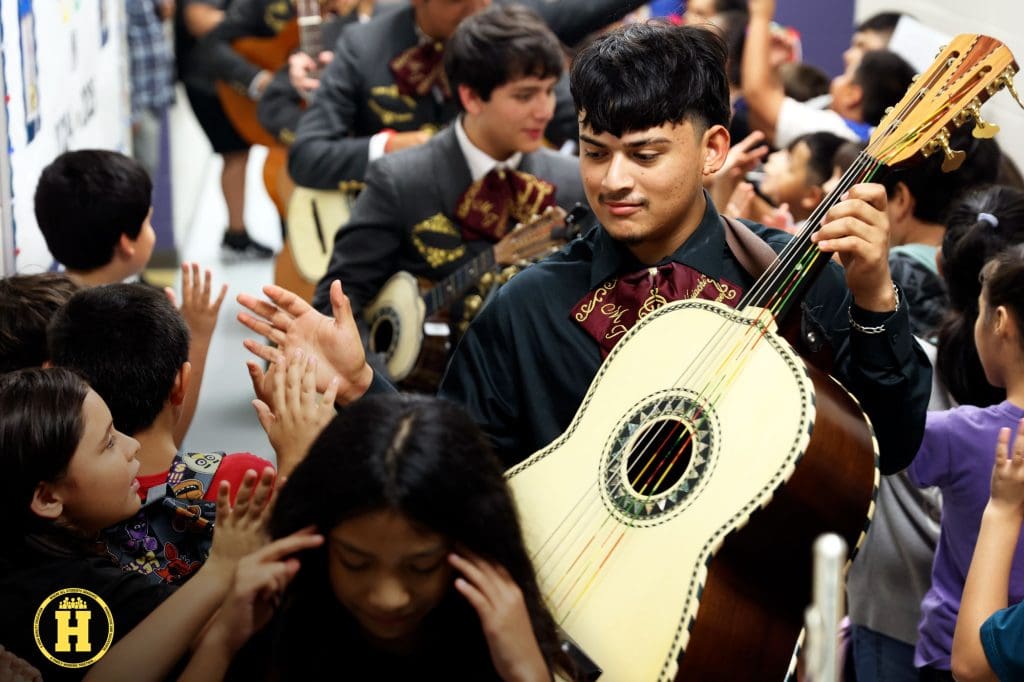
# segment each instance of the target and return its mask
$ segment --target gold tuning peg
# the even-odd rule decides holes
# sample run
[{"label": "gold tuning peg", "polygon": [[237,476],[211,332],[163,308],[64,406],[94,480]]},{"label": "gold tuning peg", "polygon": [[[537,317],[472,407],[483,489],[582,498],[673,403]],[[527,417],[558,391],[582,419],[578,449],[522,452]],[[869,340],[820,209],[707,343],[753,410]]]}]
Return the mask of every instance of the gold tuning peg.
[{"label": "gold tuning peg", "polygon": [[509,266],[503,269],[500,274],[500,279],[501,283],[507,283],[513,276],[519,272],[519,267],[512,265],[514,266]]},{"label": "gold tuning peg", "polygon": [[957,150],[953,150],[950,146],[949,142],[948,135],[944,135],[938,138],[939,145],[945,155],[945,159],[942,164],[941,168],[943,172],[950,172],[959,168],[962,164],[966,156],[965,152]]},{"label": "gold tuning peg", "polygon": [[495,274],[492,272],[486,272],[480,279],[480,287],[489,287],[495,282]]},{"label": "gold tuning peg", "polygon": [[1011,69],[1007,69],[1004,73],[1002,77],[1003,82],[1015,100],[1021,108],[1024,108],[1024,102],[1015,87],[1013,81],[1014,71]]},{"label": "gold tuning peg", "polygon": [[998,125],[985,121],[980,113],[981,102],[976,98],[966,109],[969,115],[974,118],[976,123],[972,132],[973,137],[980,139],[988,139],[992,138],[998,133],[1000,129]]}]

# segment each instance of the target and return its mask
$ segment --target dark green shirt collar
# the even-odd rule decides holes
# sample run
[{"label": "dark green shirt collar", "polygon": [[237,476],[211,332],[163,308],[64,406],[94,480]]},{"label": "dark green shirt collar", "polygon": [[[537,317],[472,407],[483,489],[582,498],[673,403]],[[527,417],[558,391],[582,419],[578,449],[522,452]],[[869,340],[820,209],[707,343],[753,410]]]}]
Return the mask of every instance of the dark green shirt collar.
[{"label": "dark green shirt collar", "polygon": [[[709,195],[705,190],[706,210],[697,228],[677,250],[659,263],[676,262],[686,265],[706,275],[716,281],[720,280],[722,272],[722,257],[726,244],[720,216]],[[636,259],[626,246],[613,239],[602,227],[595,232],[590,280],[591,290],[617,274],[639,270],[645,266]]]}]

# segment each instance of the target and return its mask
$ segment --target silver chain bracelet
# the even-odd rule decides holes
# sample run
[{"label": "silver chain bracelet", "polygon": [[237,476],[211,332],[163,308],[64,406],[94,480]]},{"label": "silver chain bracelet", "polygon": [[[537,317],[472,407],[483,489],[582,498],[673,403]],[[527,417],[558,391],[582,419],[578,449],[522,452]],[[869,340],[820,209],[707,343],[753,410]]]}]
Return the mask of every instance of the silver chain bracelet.
[{"label": "silver chain bracelet", "polygon": [[[851,327],[861,333],[870,335],[874,335],[883,333],[887,330],[884,324],[875,326],[863,326],[855,321],[852,314],[852,306],[848,310],[848,317]],[[893,288],[896,304],[892,314],[898,311],[900,306],[900,299],[899,290],[894,282]]]}]

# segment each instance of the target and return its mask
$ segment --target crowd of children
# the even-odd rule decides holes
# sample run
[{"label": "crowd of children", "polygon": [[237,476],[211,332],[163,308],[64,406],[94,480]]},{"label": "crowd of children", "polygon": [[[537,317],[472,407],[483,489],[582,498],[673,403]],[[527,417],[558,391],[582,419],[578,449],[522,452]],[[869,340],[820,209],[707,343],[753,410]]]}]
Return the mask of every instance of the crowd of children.
[{"label": "crowd of children", "polygon": [[[533,680],[578,676],[542,595],[494,444],[463,408],[437,398],[389,392],[385,381],[349,351],[362,345],[340,282],[324,278],[331,317],[277,286],[267,288],[272,304],[243,294],[241,321],[273,344],[246,343],[270,365],[248,362],[256,413],[275,455],[273,463],[247,452],[183,450],[227,286],[213,287],[211,273],[194,262],[181,265],[181,295],[139,281],[154,247],[150,177],[139,163],[114,151],[80,150],[63,153],[42,172],[35,195],[36,220],[62,273],[15,274],[0,280],[0,629],[0,679],[314,679],[341,660],[352,676]],[[1013,679],[1024,674],[1022,526],[1024,513],[1024,187],[1014,186],[1013,164],[992,140],[970,140],[965,132],[953,144],[969,154],[955,173],[940,172],[941,156],[881,179],[875,221],[886,225],[888,266],[899,310],[935,369],[923,439],[907,470],[881,477],[874,520],[849,574],[850,621],[847,680]],[[705,196],[725,214],[797,234],[865,148],[874,127],[911,82],[910,67],[886,46],[901,15],[884,13],[859,24],[844,58],[845,72],[829,84],[818,68],[799,62],[791,34],[772,26],[774,0],[691,2],[677,23],[712,25],[732,113],[719,165],[700,170]],[[527,144],[514,145],[498,167],[520,163],[555,114],[560,65],[550,73],[503,74],[494,91],[544,76],[545,88],[510,94],[507,104],[460,81],[464,111],[450,136],[376,130],[380,157],[397,135],[423,135],[427,151],[449,139],[471,165],[493,161],[466,134],[480,131],[474,117],[496,117],[491,133],[518,123],[514,109],[543,99]],[[105,600],[116,626],[113,647],[85,669],[56,666],[36,644],[32,618],[46,597],[67,585],[89,590]],[[487,10],[458,34],[459,22],[488,3],[458,1],[451,11],[454,51],[504,24],[500,11]],[[629,191],[612,201],[603,186],[589,201],[619,216],[646,206]],[[192,22],[214,37],[225,13],[204,15],[214,2],[181,2]],[[641,142],[630,163],[653,165],[673,141]],[[604,140],[642,131],[610,129],[586,140],[588,161],[608,152]],[[367,181],[392,182],[371,141]],[[858,322],[850,305],[849,324],[867,335],[885,332],[885,314],[872,326]],[[579,49],[586,57],[615,44],[618,35]],[[245,143],[219,148],[244,166]],[[361,22],[386,20],[364,1]],[[479,397],[497,412],[512,409],[493,396]],[[495,79],[498,69],[461,65]],[[312,80],[304,66],[292,80]]]}]

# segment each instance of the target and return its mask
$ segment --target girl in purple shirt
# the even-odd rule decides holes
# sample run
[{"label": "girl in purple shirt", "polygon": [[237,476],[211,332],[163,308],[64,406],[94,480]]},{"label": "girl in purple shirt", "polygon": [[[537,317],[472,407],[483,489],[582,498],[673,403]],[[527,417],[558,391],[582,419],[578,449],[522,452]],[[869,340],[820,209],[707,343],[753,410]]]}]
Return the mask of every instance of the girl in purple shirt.
[{"label": "girl in purple shirt", "polygon": [[[1024,298],[1020,294],[1024,286],[1024,246],[1017,245],[1002,252],[982,269],[982,288],[974,331],[975,344],[987,381],[994,386],[1006,388],[1007,399],[985,408],[967,405],[947,411],[928,413],[925,436],[918,454],[908,471],[911,480],[918,486],[940,486],[944,498],[940,537],[932,572],[932,585],[922,603],[922,615],[915,655],[915,666],[949,672],[953,637],[963,589],[982,518],[991,490],[993,452],[1001,428],[1014,428],[1024,416]],[[1016,603],[1024,599],[1024,544],[1018,540],[1014,553],[1009,583],[1009,603]]]}]

